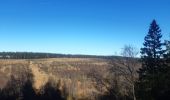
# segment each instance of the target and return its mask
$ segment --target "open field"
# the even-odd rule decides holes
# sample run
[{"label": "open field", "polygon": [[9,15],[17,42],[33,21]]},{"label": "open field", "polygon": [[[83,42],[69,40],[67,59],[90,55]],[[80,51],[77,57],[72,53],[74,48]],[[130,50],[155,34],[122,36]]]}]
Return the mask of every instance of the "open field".
[{"label": "open field", "polygon": [[37,90],[42,86],[50,79],[52,78],[53,79],[57,82],[61,81],[61,90],[64,84],[67,88],[67,92],[74,97],[79,98],[86,98],[98,92],[94,88],[92,80],[87,76],[91,69],[102,70],[102,72],[105,72],[106,71],[109,65],[108,63],[109,61],[105,59],[91,58],[52,58],[50,59],[44,59],[24,60],[0,60],[0,86],[1,88],[5,86],[6,82],[9,80],[11,75],[13,75],[17,77],[23,73],[24,73],[31,70],[32,73],[34,77],[34,86]]},{"label": "open field", "polygon": [[[10,76],[13,75],[16,77],[18,77],[25,74],[25,73],[30,72],[33,74],[33,78],[34,82],[33,85],[34,87],[37,91],[51,79],[53,79],[55,82],[60,84],[60,90],[65,91],[67,91],[68,95],[76,99],[80,99],[84,98],[93,99],[99,94],[101,94],[105,92],[107,90],[103,89],[101,90],[103,91],[98,91],[96,88],[97,82],[91,78],[89,74],[99,72],[103,77],[107,77],[109,73],[108,69],[112,66],[109,59],[95,58],[50,58],[46,59],[32,59],[18,60],[12,59],[4,60],[0,60],[0,87],[3,88],[10,79]],[[116,58],[114,61],[116,64]]]}]

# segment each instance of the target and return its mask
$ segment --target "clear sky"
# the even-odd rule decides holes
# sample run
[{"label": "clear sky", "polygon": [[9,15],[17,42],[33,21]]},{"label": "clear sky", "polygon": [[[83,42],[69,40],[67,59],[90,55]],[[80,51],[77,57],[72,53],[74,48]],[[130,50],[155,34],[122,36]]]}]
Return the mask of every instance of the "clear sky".
[{"label": "clear sky", "polygon": [[141,47],[145,36],[148,31],[149,25],[153,19],[156,19],[162,30],[164,38],[168,38],[168,33],[170,33],[170,0],[0,0],[0,51],[23,51],[59,53],[70,54],[82,54],[105,55],[114,55],[115,52],[119,52],[125,44],[131,44],[139,48]]}]

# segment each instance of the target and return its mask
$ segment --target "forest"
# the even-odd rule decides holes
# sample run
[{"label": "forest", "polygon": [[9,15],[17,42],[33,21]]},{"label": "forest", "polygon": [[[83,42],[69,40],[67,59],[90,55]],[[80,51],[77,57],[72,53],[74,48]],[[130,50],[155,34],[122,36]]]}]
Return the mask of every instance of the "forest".
[{"label": "forest", "polygon": [[49,58],[103,58],[110,59],[114,57],[117,57],[115,56],[104,56],[90,55],[78,55],[64,54],[47,53],[43,53],[29,52],[0,52],[0,59],[34,59]]}]

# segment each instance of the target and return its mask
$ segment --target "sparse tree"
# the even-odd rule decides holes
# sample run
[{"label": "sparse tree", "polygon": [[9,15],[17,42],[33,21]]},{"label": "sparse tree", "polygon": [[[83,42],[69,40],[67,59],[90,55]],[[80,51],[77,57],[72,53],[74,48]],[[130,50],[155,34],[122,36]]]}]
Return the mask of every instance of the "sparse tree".
[{"label": "sparse tree", "polygon": [[123,56],[123,60],[121,61],[120,62],[121,66],[120,67],[122,68],[118,68],[121,70],[118,70],[122,73],[126,80],[127,81],[129,82],[131,86],[130,85],[131,89],[133,98],[133,100],[136,100],[135,91],[135,83],[137,79],[137,71],[136,71],[139,66],[137,58],[138,52],[137,48],[131,45],[125,45],[123,49],[122,48],[122,52],[121,55]]},{"label": "sparse tree", "polygon": [[[137,79],[137,72],[136,72],[140,65],[139,66],[139,62],[137,58],[138,52],[137,48],[131,45],[125,45],[121,53],[122,57],[118,57],[111,59],[109,65],[110,65],[109,69],[106,70],[110,72],[106,72],[103,70],[99,70],[95,69],[91,70],[91,72],[90,76],[94,79],[97,84],[95,85],[98,87],[96,87],[99,91],[103,91],[103,89],[105,89],[109,92],[101,99],[106,99],[113,100],[111,99],[118,100],[123,100],[128,98],[131,99],[136,100],[135,91],[135,83]],[[122,76],[125,80],[122,81]],[[127,85],[127,89],[126,87]]]},{"label": "sparse tree", "polygon": [[125,45],[122,49],[121,53],[121,57],[118,57],[112,60],[111,65],[112,65],[111,70],[112,73],[117,73],[119,77],[122,77],[123,78],[123,82],[120,83],[123,83],[122,86],[124,89],[122,90],[126,93],[124,93],[127,97],[131,99],[136,100],[135,91],[135,83],[138,77],[137,72],[137,70],[140,66],[137,56],[138,55],[138,51],[137,48],[131,45]]}]

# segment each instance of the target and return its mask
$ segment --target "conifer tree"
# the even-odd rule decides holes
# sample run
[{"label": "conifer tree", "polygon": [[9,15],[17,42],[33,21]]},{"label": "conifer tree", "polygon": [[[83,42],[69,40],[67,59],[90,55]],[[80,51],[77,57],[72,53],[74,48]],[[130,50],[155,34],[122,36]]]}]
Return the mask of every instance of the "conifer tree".
[{"label": "conifer tree", "polygon": [[161,85],[162,87],[160,91],[161,91],[160,97],[162,98],[160,99],[165,99],[169,100],[170,98],[170,40],[166,40],[168,41],[165,41],[166,47],[166,53],[164,57],[164,58],[166,62],[165,66],[165,70],[163,74],[162,72],[161,79],[161,80],[163,84]]},{"label": "conifer tree", "polygon": [[167,57],[170,61],[170,40],[167,40],[166,42],[165,40],[167,54]]},{"label": "conifer tree", "polygon": [[161,36],[162,38],[161,30],[158,24],[157,24],[155,20],[154,19],[150,25],[149,31],[147,35],[145,36],[143,46],[145,47],[141,48],[141,56],[142,68],[140,68],[138,72],[139,74],[139,81],[137,87],[139,91],[138,92],[138,96],[143,100],[155,100],[157,98],[156,96],[158,92],[160,83],[159,82],[159,76],[161,71],[162,73],[164,66],[164,60],[162,58],[165,52],[166,51],[161,48],[164,46],[164,43],[161,43]]}]

